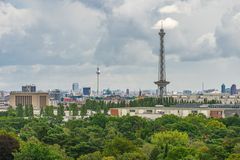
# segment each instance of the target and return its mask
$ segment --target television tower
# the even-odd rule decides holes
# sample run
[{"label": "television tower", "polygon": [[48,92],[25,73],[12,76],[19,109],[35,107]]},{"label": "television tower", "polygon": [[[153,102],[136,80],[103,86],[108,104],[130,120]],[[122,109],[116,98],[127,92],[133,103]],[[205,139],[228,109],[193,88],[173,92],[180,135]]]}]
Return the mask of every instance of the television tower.
[{"label": "television tower", "polygon": [[166,77],[165,64],[165,56],[164,41],[164,37],[166,33],[164,31],[163,26],[163,22],[159,33],[160,39],[160,49],[159,56],[158,73],[158,81],[154,82],[158,87],[159,93],[158,91],[158,96],[162,97],[167,94],[166,87],[170,82],[168,81],[166,81]]},{"label": "television tower", "polygon": [[99,96],[99,82],[100,74],[100,70],[98,66],[97,68],[97,72],[96,70],[97,78],[97,96]]}]

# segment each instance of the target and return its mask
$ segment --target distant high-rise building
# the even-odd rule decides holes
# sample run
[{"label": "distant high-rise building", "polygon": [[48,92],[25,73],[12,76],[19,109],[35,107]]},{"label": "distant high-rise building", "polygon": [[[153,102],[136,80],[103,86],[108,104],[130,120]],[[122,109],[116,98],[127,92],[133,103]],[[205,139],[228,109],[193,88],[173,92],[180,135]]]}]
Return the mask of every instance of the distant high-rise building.
[{"label": "distant high-rise building", "polygon": [[3,98],[4,96],[4,91],[0,91],[0,98]]},{"label": "distant high-rise building", "polygon": [[231,95],[233,95],[237,94],[237,88],[235,84],[234,83],[231,87]]},{"label": "distant high-rise building", "polygon": [[112,95],[112,91],[109,89],[104,89],[103,91],[103,95],[107,95],[108,96]]},{"label": "distant high-rise building", "polygon": [[72,86],[72,91],[75,92],[79,92],[79,84],[77,83],[73,83]]},{"label": "distant high-rise building", "polygon": [[221,87],[221,93],[226,93],[226,88],[225,84],[222,84]]},{"label": "distant high-rise building", "polygon": [[192,93],[192,91],[190,90],[184,90],[183,93],[183,95],[191,95]]},{"label": "distant high-rise building", "polygon": [[126,89],[126,94],[128,97],[130,93],[129,89]]},{"label": "distant high-rise building", "polygon": [[91,87],[83,87],[83,96],[90,96],[91,94]]},{"label": "distant high-rise building", "polygon": [[50,98],[54,98],[52,99],[60,102],[62,97],[62,94],[60,90],[58,89],[53,90],[49,91],[49,94]]},{"label": "distant high-rise building", "polygon": [[142,95],[142,91],[140,89],[139,91],[139,97],[143,96]]},{"label": "distant high-rise building", "polygon": [[36,86],[34,85],[24,85],[26,86],[22,86],[22,92],[36,92]]}]

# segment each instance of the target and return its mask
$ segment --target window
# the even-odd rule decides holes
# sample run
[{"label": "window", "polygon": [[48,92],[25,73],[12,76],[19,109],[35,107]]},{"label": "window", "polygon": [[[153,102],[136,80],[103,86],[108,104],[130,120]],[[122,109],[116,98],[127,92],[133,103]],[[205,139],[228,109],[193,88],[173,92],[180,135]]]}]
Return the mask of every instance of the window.
[{"label": "window", "polygon": [[192,110],[192,114],[197,114],[198,112],[196,110]]},{"label": "window", "polygon": [[159,114],[164,115],[166,113],[163,111],[158,111]]},{"label": "window", "polygon": [[146,113],[152,113],[154,111],[150,110],[146,110]]}]

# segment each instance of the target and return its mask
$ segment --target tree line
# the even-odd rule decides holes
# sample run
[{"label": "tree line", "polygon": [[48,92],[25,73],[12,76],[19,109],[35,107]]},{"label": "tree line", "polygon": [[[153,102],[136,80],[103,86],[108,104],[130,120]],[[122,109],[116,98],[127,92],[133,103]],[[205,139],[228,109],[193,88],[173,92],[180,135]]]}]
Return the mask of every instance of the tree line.
[{"label": "tree line", "polygon": [[[53,106],[49,106],[41,107],[39,116],[42,117],[42,116],[47,117],[55,117],[54,110],[58,110],[56,116],[59,118],[63,118],[61,117],[65,116],[65,111],[69,111],[69,115],[74,116],[79,116],[84,117],[88,114],[87,113],[88,110],[93,111],[96,113],[103,113],[107,115],[110,108],[134,107],[154,107],[157,105],[163,105],[166,107],[174,106],[178,104],[219,104],[222,102],[215,100],[210,100],[204,99],[203,103],[198,103],[194,101],[190,101],[182,100],[178,101],[172,97],[155,98],[151,97],[147,97],[147,98],[131,100],[130,101],[122,100],[116,103],[114,102],[108,101],[108,102],[101,100],[87,99],[83,105],[79,105],[75,103],[71,103],[66,106],[62,105],[64,104],[59,104],[59,105],[55,107]],[[33,106],[32,105],[26,106],[21,105],[17,105],[16,110],[11,107],[8,108],[8,111],[4,112],[0,112],[0,117],[1,115],[5,116],[10,115],[20,117],[30,117],[30,118],[34,116],[33,110]]]}]

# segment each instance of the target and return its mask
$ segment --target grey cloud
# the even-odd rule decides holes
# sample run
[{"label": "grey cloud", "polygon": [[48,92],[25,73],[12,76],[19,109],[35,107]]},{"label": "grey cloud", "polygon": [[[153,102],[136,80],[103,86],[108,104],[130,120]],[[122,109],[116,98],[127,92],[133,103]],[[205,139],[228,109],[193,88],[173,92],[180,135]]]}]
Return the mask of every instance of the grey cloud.
[{"label": "grey cloud", "polygon": [[[128,56],[128,53],[123,51],[124,46],[128,45],[128,43],[133,42],[133,43],[138,41],[139,40],[146,41],[149,37],[145,33],[137,24],[130,20],[120,19],[115,19],[113,16],[111,23],[107,24],[108,25],[108,29],[98,45],[95,54],[95,60],[107,65],[128,64],[134,64],[134,63],[136,59],[130,59],[130,57],[127,59],[122,58]],[[133,53],[131,54],[136,54],[136,56],[141,56],[141,54],[144,54],[136,48],[136,50],[132,50]]]},{"label": "grey cloud", "polygon": [[235,6],[232,10],[228,12],[222,17],[221,24],[216,30],[216,34],[215,32],[217,44],[219,48],[221,51],[221,56],[226,57],[230,57],[232,56],[240,58],[240,47],[239,42],[240,32],[239,28],[240,24],[240,6]]},{"label": "grey cloud", "polygon": [[[190,14],[181,14],[161,15],[157,10],[166,5],[171,5],[177,3],[181,3],[180,0],[103,0],[23,0],[8,0],[17,9],[26,9],[30,11],[34,17],[35,22],[23,28],[26,34],[22,34],[19,32],[14,32],[7,34],[0,38],[0,87],[4,86],[7,88],[16,88],[22,84],[29,83],[34,83],[38,84],[43,88],[53,88],[57,87],[68,88],[73,81],[85,82],[84,85],[95,86],[95,73],[96,65],[99,64],[103,74],[103,86],[108,87],[117,87],[122,88],[130,86],[145,88],[155,88],[153,82],[157,76],[157,55],[159,51],[159,41],[158,30],[150,29],[158,20],[170,17],[179,21],[179,26],[172,30],[166,30],[165,44],[167,57],[167,64],[168,74],[173,86],[177,88],[182,88],[181,81],[186,81],[186,87],[196,87],[198,82],[195,77],[196,73],[201,78],[200,73],[210,75],[204,78],[210,81],[213,86],[217,83],[211,76],[216,68],[209,71],[208,70],[212,65],[209,61],[215,61],[214,66],[221,65],[222,63],[231,64],[232,59],[227,59],[224,61],[218,61],[223,57],[239,57],[239,50],[238,37],[240,37],[237,20],[233,20],[239,11],[239,7],[234,9],[223,16],[222,21],[220,18],[226,11],[240,3],[235,1],[217,0],[208,1],[202,0],[189,0],[183,1],[195,7]],[[212,45],[212,40],[207,38],[201,41],[199,39],[210,32],[216,39],[216,46]],[[197,71],[193,69],[195,63],[199,67]],[[223,70],[217,74],[222,75],[227,71]],[[235,65],[237,68],[239,63],[236,59]],[[232,65],[227,65],[225,68],[229,69]],[[188,78],[184,77],[186,70]],[[189,61],[202,61],[200,62],[191,62]],[[221,23],[216,29],[220,21]],[[231,75],[237,79],[235,75]]]},{"label": "grey cloud", "polygon": [[100,10],[109,14],[111,13],[113,8],[119,6],[124,3],[124,0],[97,0],[99,1],[93,0],[71,0],[74,1],[78,1],[84,4],[89,7],[99,10]]},{"label": "grey cloud", "polygon": [[[170,15],[174,18],[179,21],[179,26],[173,30],[167,30],[166,41],[166,53],[171,56],[172,55],[183,61],[195,61],[218,57],[218,47],[224,52],[230,49],[238,51],[238,45],[233,46],[229,46],[225,40],[231,38],[231,33],[227,31],[223,30],[221,26],[216,30],[215,34],[217,41],[217,49],[209,47],[207,42],[195,46],[196,39],[209,32],[214,32],[213,27],[209,29],[210,24],[203,27],[198,26],[205,17],[198,13],[206,10],[206,13],[210,13],[209,8],[217,6],[215,0],[208,3],[204,3],[200,0],[179,2],[178,0],[167,0],[159,2],[158,0],[149,0],[148,3],[141,1],[123,1],[111,0],[95,1],[91,0],[47,1],[35,1],[23,0],[22,4],[18,0],[12,1],[16,7],[21,4],[21,8],[30,9],[35,12],[36,20],[38,22],[29,28],[25,29],[27,35],[23,36],[16,34],[6,36],[0,40],[0,45],[1,65],[6,65],[23,64],[27,65],[36,64],[54,64],[56,65],[83,64],[87,62],[95,64],[114,65],[137,65],[141,63],[149,65],[150,61],[145,63],[144,59],[148,54],[150,59],[154,59],[158,53],[159,49],[159,38],[157,34],[157,30],[150,29],[160,18],[167,18],[168,15],[163,15],[159,14],[158,9],[163,6],[178,3],[186,3],[194,6],[201,5],[197,8],[203,7],[202,10],[193,10],[191,14],[186,17],[177,15]],[[217,17],[209,15],[207,22]],[[136,45],[136,48],[132,47],[126,50],[128,43],[132,46]],[[144,45],[139,48],[139,41]],[[225,2],[221,1],[223,7]],[[223,10],[221,8],[213,10]]]},{"label": "grey cloud", "polygon": [[[125,3],[115,8],[113,12],[107,16],[107,20],[105,21],[106,29],[96,49],[95,55],[94,57],[96,62],[107,65],[107,66],[112,65],[135,65],[141,63],[145,64],[143,59],[140,58],[142,57],[146,58],[145,54],[149,54],[149,59],[155,54],[158,47],[158,38],[156,30],[151,29],[153,25],[159,18],[155,9],[151,9],[154,7],[149,5],[147,9],[144,8],[146,7],[137,1],[132,1],[140,11],[134,12],[134,8],[128,8],[127,3],[131,1],[125,1]],[[140,41],[145,44],[148,50],[143,50],[146,52],[140,51],[138,45]],[[130,51],[124,50],[124,48],[130,43],[136,46],[135,51],[132,47]],[[127,14],[127,12],[132,12],[135,15]],[[158,1],[151,1],[151,3],[155,3]],[[138,14],[136,13],[141,12]]]},{"label": "grey cloud", "polygon": [[[1,49],[0,52],[1,60],[0,58],[1,65],[7,65],[22,64],[26,65],[37,64],[82,64],[90,61],[97,43],[102,31],[101,21],[104,19],[104,15],[97,11],[85,7],[78,2],[74,3],[65,3],[62,1],[58,1],[56,5],[60,8],[51,9],[42,7],[38,8],[32,12],[36,15],[35,19],[37,23],[30,27],[25,29],[26,35],[13,34],[7,35],[0,39],[0,45]],[[50,45],[46,43],[46,36],[48,37],[48,41],[52,41]],[[47,4],[55,2],[44,1],[42,5]]]}]

